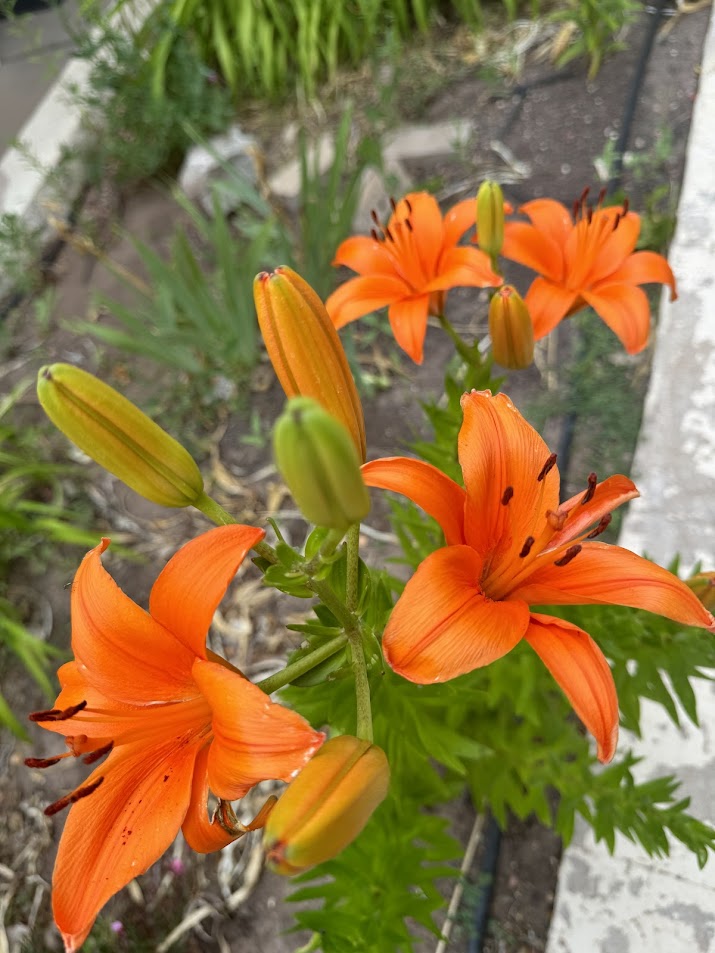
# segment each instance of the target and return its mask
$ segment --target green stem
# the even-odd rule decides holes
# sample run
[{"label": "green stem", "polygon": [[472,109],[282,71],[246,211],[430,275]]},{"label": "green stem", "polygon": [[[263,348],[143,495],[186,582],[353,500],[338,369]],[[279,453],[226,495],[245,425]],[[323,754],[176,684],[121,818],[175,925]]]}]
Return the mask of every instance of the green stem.
[{"label": "green stem", "polygon": [[353,613],[357,607],[359,592],[359,535],[360,527],[358,522],[348,530],[347,539],[346,600],[347,608]]},{"label": "green stem", "polygon": [[319,550],[311,560],[303,565],[302,569],[308,576],[312,576],[320,567],[324,559],[328,558],[333,554],[345,535],[342,530],[331,529],[328,532]]},{"label": "green stem", "polygon": [[318,648],[287,666],[282,670],[256,684],[265,694],[271,694],[317,666],[340,650],[347,643],[348,639],[346,633],[342,633]]},{"label": "green stem", "polygon": [[223,525],[236,524],[237,520],[214,500],[204,492],[194,504],[195,508],[199,510],[213,522],[220,526]]},{"label": "green stem", "polygon": [[261,540],[253,545],[252,547],[257,554],[265,559],[273,565],[277,564],[279,561],[278,557],[273,547],[264,540]]},{"label": "green stem", "polygon": [[437,316],[442,327],[452,340],[458,352],[468,365],[474,367],[478,367],[480,363],[479,353],[476,347],[470,348],[459,336],[452,325],[444,315],[441,314]]}]

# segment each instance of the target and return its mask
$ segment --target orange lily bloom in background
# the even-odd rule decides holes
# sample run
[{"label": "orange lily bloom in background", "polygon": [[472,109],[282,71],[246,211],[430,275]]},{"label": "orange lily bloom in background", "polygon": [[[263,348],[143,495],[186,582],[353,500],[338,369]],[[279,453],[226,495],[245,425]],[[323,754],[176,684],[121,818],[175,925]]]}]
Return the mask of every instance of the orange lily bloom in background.
[{"label": "orange lily bloom in background", "polygon": [[511,222],[506,224],[502,255],[539,272],[524,298],[533,321],[535,340],[545,337],[564,318],[590,306],[619,338],[629,354],[638,353],[647,345],[650,331],[650,307],[647,296],[639,286],[648,283],[668,284],[673,301],[677,295],[674,275],[665,258],[651,251],[634,251],[640,230],[640,216],[628,210],[628,205],[592,208],[586,204],[587,189],[574,207],[573,218],[564,205],[552,199],[538,199],[525,204],[518,210],[529,218],[531,223]]},{"label": "orange lily bloom in background", "polygon": [[451,679],[497,660],[524,638],[539,655],[596,741],[600,761],[611,760],[617,741],[618,705],[614,682],[607,660],[587,633],[569,622],[529,610],[533,604],[615,604],[645,609],[689,625],[711,627],[715,620],[683,582],[666,570],[625,549],[595,540],[609,523],[611,511],[639,493],[627,477],[615,475],[600,483],[592,473],[585,491],[559,505],[559,476],[554,459],[540,435],[528,424],[505,395],[474,391],[462,396],[463,420],[457,447],[466,489],[434,467],[419,460],[396,457],[371,461],[362,467],[365,484],[404,494],[439,522],[447,543],[424,560],[408,582],[391,615],[383,637],[384,658],[398,674],[423,685]]},{"label": "orange lily bloom in background", "polygon": [[353,236],[340,243],[332,265],[348,267],[359,274],[337,289],[326,301],[326,307],[336,328],[388,305],[388,318],[397,343],[417,364],[422,363],[428,315],[442,315],[446,290],[460,286],[488,287],[500,285],[503,279],[492,270],[487,254],[473,247],[456,247],[461,237],[476,222],[476,203],[473,197],[458,203],[443,218],[435,197],[425,192],[409,194],[393,205],[393,213],[385,226],[373,211],[375,226],[371,236]]},{"label": "orange lily bloom in background", "polygon": [[64,735],[69,751],[52,759],[27,759],[31,767],[47,767],[72,754],[90,764],[109,754],[82,786],[45,809],[50,815],[71,804],[53,874],[53,912],[68,953],[79,950],[106,900],[161,857],[181,828],[190,847],[203,853],[221,848],[236,838],[208,816],[208,791],[227,801],[242,797],[255,783],[267,779],[291,780],[325,739],[297,714],[273,702],[235,668],[206,649],[206,636],[215,610],[248,550],[265,535],[261,529],[235,524],[214,529],[189,542],[171,558],[152,587],[149,614],[127,597],[102,567],[100,556],[110,542],[105,539],[83,559],[72,586],[72,648],[75,658],[59,669],[61,691],[53,709],[30,716],[45,728]]}]

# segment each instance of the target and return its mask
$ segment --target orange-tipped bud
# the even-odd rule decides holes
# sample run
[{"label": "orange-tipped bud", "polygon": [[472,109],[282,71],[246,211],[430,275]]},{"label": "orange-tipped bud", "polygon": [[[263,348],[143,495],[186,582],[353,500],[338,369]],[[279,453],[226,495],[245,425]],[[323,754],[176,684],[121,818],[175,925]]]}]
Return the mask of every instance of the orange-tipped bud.
[{"label": "orange-tipped bud", "polygon": [[306,281],[285,265],[270,273],[259,273],[254,282],[254,299],[260,328],[268,354],[282,387],[288,397],[304,396],[314,398],[334,417],[343,423],[350,433],[362,462],[366,460],[366,445],[363,412],[357,389],[338,335],[322,301]]},{"label": "orange-tipped bud", "polygon": [[503,246],[505,210],[502,188],[495,182],[487,180],[482,183],[477,193],[477,242],[481,250],[490,256],[493,269]]},{"label": "orange-tipped bud", "polygon": [[711,571],[710,572],[698,573],[686,581],[686,585],[690,588],[706,609],[712,613],[715,613],[715,572]]},{"label": "orange-tipped bud", "polygon": [[534,339],[532,322],[525,302],[513,287],[507,285],[499,289],[491,299],[489,311],[489,327],[493,356],[496,362],[506,368],[513,369],[525,369],[532,363],[534,352]]},{"label": "orange-tipped bud", "polygon": [[197,465],[185,448],[128,400],[110,386],[91,374],[69,364],[57,363],[40,369],[37,388],[39,401],[45,412],[58,429],[90,457],[146,499],[168,507],[183,507],[194,505],[203,495],[203,480]]},{"label": "orange-tipped bud", "polygon": [[274,430],[274,454],[278,468],[298,505],[307,519],[317,525],[345,532],[352,525],[361,521],[370,511],[370,498],[362,476],[356,448],[347,429],[316,401],[306,397],[290,399]]},{"label": "orange-tipped bud", "polygon": [[264,845],[269,866],[278,873],[293,875],[334,857],[356,838],[363,829],[371,815],[387,794],[389,785],[389,766],[383,750],[365,740],[350,736],[341,736],[326,742],[289,786],[270,815],[265,828]]}]

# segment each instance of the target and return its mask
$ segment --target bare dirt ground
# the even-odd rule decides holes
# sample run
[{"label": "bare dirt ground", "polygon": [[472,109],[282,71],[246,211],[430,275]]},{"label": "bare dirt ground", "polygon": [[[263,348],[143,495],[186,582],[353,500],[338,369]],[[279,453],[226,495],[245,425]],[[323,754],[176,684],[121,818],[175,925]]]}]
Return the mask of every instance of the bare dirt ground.
[{"label": "bare dirt ground", "polygon": [[[446,206],[471,193],[485,173],[506,182],[506,194],[515,204],[543,194],[570,203],[590,184],[598,191],[594,162],[616,135],[645,27],[645,13],[629,32],[626,49],[609,57],[597,78],[588,82],[582,62],[560,73],[531,49],[506,61],[504,73],[519,65],[518,80],[505,78],[496,60],[480,63],[463,35],[441,40],[431,55],[430,92],[414,92],[425,84],[424,65],[410,96],[409,69],[418,69],[408,53],[396,71],[406,87],[400,109],[403,121],[432,121],[454,116],[476,120],[477,139],[450,160],[415,162],[409,169],[417,188],[429,183]],[[191,860],[179,846],[108,907],[109,918],[141,926],[142,949],[169,949],[162,943],[184,915],[194,914],[196,923],[170,948],[187,951],[244,950],[251,953],[289,953],[308,937],[282,934],[291,924],[290,909],[281,902],[287,883],[261,872],[257,845],[247,840],[221,856]],[[22,766],[24,756],[49,754],[52,739],[34,731],[30,747],[6,737],[0,747],[0,941],[4,930],[10,951],[54,951],[60,947],[48,919],[48,884],[62,818],[45,819],[41,807],[66,791],[74,780],[67,772],[32,772]],[[637,210],[656,187],[668,181],[675,197],[680,179],[708,9],[673,17],[653,48],[630,135],[635,160],[623,182]],[[58,297],[49,332],[38,333],[26,311],[12,318],[13,336],[3,372],[8,384],[31,373],[48,360],[70,360],[107,373],[111,382],[142,395],[155,370],[122,358],[101,359],[92,340],[80,339],[61,327],[60,318],[86,315],[97,290],[121,298],[127,292],[107,271],[66,247],[52,269]],[[502,840],[485,949],[488,953],[539,953],[544,950],[561,847],[554,835],[534,821],[511,824]],[[270,466],[268,447],[245,444],[253,413],[268,425],[282,404],[282,395],[261,366],[254,380],[248,409],[219,421],[204,468],[219,499],[248,522],[292,508]],[[108,566],[131,597],[143,605],[158,568],[183,540],[206,525],[183,513],[168,516],[99,473],[93,481],[97,531],[107,532],[153,560],[143,565],[112,558]],[[449,347],[439,329],[429,330],[425,365],[419,369],[399,361],[389,340],[380,338],[367,359],[389,372],[391,386],[365,401],[370,455],[390,454],[424,426],[418,399],[439,394]],[[215,634],[218,648],[249,672],[264,671],[296,643],[284,627],[303,609],[262,591],[251,566],[241,576],[221,610]],[[145,242],[164,249],[180,214],[160,186],[148,185],[118,201],[123,228]],[[47,599],[53,614],[51,641],[64,648],[68,643],[68,596],[62,586],[72,578],[73,565],[70,559],[61,567],[21,580]],[[3,688],[18,712],[44,706],[22,671],[3,672]],[[485,308],[475,316],[471,298],[458,292],[450,297],[450,317],[465,335],[483,333]],[[585,436],[574,445],[570,478],[579,486],[601,452]],[[539,370],[509,380],[504,389],[523,406],[544,386]],[[277,133],[277,119],[249,113],[244,120],[262,139],[268,156]],[[471,915],[466,908],[449,949],[473,953]],[[110,248],[113,259],[135,269],[136,253],[129,242],[118,238]],[[471,811],[460,802],[452,808],[455,825],[466,843],[472,823]],[[634,401],[641,400],[649,360],[647,352],[634,362]],[[136,950],[137,936],[118,933],[101,949]],[[562,419],[557,415],[546,421],[547,439],[557,441]],[[557,343],[564,361],[571,351],[568,326]],[[365,535],[366,557],[379,559],[375,536]],[[378,534],[388,529],[378,516],[369,522]],[[437,940],[425,940],[421,952],[433,951]],[[478,860],[469,877],[479,884]],[[369,75],[353,81],[370,84]]]}]

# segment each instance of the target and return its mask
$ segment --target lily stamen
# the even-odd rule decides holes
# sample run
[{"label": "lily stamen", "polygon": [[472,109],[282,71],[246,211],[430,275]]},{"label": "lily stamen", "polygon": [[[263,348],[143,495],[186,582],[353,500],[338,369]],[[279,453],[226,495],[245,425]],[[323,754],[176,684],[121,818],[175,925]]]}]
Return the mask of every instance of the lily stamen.
[{"label": "lily stamen", "polygon": [[581,500],[581,505],[584,505],[591,501],[594,495],[598,481],[596,473],[592,471],[588,477],[588,487],[584,495]]},{"label": "lily stamen", "polygon": [[533,545],[534,545],[535,539],[533,536],[528,536],[525,541],[519,555],[520,558],[526,558],[529,554]]},{"label": "lily stamen", "polygon": [[64,709],[53,709],[31,713],[28,717],[32,722],[57,721],[64,721],[70,719],[79,712],[86,708],[88,701],[84,700],[79,703],[68,707]]},{"label": "lily stamen", "polygon": [[99,777],[93,782],[77,789],[54,802],[45,808],[43,813],[47,816],[52,816],[65,808],[90,795],[103,783],[105,777]]},{"label": "lily stamen", "polygon": [[599,523],[584,539],[593,539],[603,533],[610,523],[612,519],[612,513],[606,513],[601,519]]},{"label": "lily stamen", "polygon": [[502,505],[507,506],[513,497],[514,495],[514,488],[511,486],[507,486],[502,496],[501,501]]},{"label": "lily stamen", "polygon": [[537,477],[537,482],[542,482],[546,476],[555,465],[557,461],[557,453],[551,453],[542,468]]},{"label": "lily stamen", "polygon": [[555,566],[563,567],[573,560],[582,550],[582,546],[578,544],[568,548],[563,556],[559,559],[554,561]]}]

